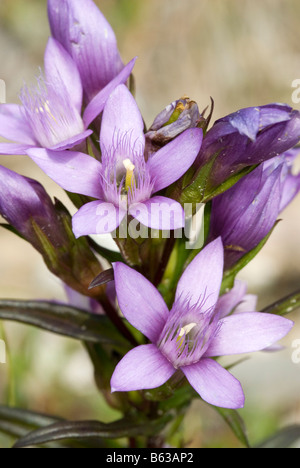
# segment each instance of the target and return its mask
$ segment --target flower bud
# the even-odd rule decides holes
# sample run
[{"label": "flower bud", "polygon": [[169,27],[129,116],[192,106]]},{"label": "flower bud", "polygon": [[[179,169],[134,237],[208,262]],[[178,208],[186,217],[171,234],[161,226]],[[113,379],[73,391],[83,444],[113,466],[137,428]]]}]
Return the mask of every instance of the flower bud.
[{"label": "flower bud", "polygon": [[279,104],[271,104],[265,106],[240,110],[217,121],[206,135],[203,142],[202,147],[196,162],[199,169],[203,167],[216,158],[209,176],[208,185],[212,187],[218,187],[225,181],[245,168],[251,166],[256,165],[282,154],[297,144],[300,138],[300,113],[285,105]]},{"label": "flower bud", "polygon": [[148,148],[148,152],[151,153],[155,152],[160,148],[164,146],[181,133],[190,128],[201,127],[206,121],[204,117],[200,114],[198,106],[196,102],[191,100],[186,96],[185,96],[180,99],[173,102],[162,111],[155,119],[149,130],[146,134],[146,143]]},{"label": "flower bud", "polygon": [[210,232],[210,240],[215,239],[221,236],[225,247],[225,268],[229,269],[242,257],[257,246],[266,237],[273,227],[280,213],[300,190],[300,177],[292,175],[291,168],[291,152],[273,159],[261,165],[241,180],[229,190],[212,201],[212,210]]},{"label": "flower bud", "polygon": [[103,288],[97,288],[91,292],[88,288],[91,282],[101,271],[101,266],[88,245],[87,241],[83,239],[76,241],[71,228],[71,216],[59,201],[54,204],[42,186],[36,181],[22,176],[0,165],[0,214],[10,225],[42,255],[49,270],[72,288],[82,294],[99,296]]}]

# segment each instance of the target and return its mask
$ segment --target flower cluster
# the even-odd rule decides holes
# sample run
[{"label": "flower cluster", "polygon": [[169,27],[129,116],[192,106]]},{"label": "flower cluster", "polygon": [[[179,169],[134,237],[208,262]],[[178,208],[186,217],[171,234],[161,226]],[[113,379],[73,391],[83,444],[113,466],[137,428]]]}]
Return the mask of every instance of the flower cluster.
[{"label": "flower cluster", "polygon": [[[129,392],[141,391],[141,409],[150,420],[163,411],[158,404],[163,395],[168,397],[189,384],[195,391],[191,398],[199,396],[211,405],[232,409],[244,407],[245,397],[240,382],[218,363],[218,358],[269,349],[288,334],[294,324],[283,316],[257,311],[257,297],[247,294],[247,286],[235,279],[239,270],[257,254],[274,228],[279,215],[300,191],[300,176],[292,170],[298,152],[296,146],[300,140],[300,113],[286,105],[276,104],[240,110],[217,121],[209,128],[212,115],[201,115],[197,104],[186,96],[176,100],[160,112],[148,130],[129,84],[136,57],[124,66],[113,30],[92,0],[48,0],[48,13],[51,31],[44,58],[44,69],[33,86],[24,85],[20,95],[21,104],[0,104],[0,135],[11,142],[0,143],[0,155],[20,154],[30,158],[53,180],[65,190],[78,210],[73,217],[58,200],[53,201],[38,182],[19,175],[4,167],[0,166],[0,213],[7,222],[6,227],[20,235],[41,253],[49,269],[64,282],[75,318],[79,312],[89,317],[85,326],[95,326],[85,339],[104,347],[99,355],[89,347],[96,372],[102,368],[100,388],[109,403],[126,413],[129,407],[137,407]],[[200,249],[194,252],[185,249],[184,229],[187,221],[185,205],[188,199],[193,214],[198,201],[206,202],[205,238]],[[91,236],[112,233],[119,248],[118,253],[105,249]],[[68,336],[78,330],[68,314]],[[148,414],[147,398],[155,403],[154,414]],[[50,316],[39,319],[38,326],[48,320]],[[104,258],[112,267],[104,270]],[[162,388],[159,399],[153,389]],[[108,346],[105,336],[114,336]],[[118,392],[128,392],[126,399]],[[137,229],[133,236],[132,221]]]}]

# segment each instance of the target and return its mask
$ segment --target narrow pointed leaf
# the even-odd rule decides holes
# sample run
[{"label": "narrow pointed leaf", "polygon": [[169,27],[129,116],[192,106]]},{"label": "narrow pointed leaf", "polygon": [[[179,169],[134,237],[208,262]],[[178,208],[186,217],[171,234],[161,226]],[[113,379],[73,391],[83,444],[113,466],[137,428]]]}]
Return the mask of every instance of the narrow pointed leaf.
[{"label": "narrow pointed leaf", "polygon": [[15,229],[12,225],[5,223],[1,223],[0,226],[1,227],[12,233],[16,235],[22,239],[25,240],[25,238],[21,235],[22,234],[18,232],[17,229]]},{"label": "narrow pointed leaf", "polygon": [[62,304],[55,304],[50,302],[38,301],[22,301],[2,300],[0,303],[0,319],[18,322],[33,326],[61,335],[93,343],[104,343],[108,344],[127,349],[126,344],[121,337],[112,326],[110,322],[106,316],[94,315],[82,310]]},{"label": "narrow pointed leaf", "polygon": [[235,435],[242,444],[248,448],[251,448],[248,438],[244,422],[237,411],[235,410],[220,408],[215,407],[216,410],[229,426]]},{"label": "narrow pointed leaf", "polygon": [[211,189],[212,190],[207,190],[207,193],[206,193],[203,201],[205,202],[209,201],[225,192],[231,188],[240,180],[245,176],[251,173],[257,166],[256,164],[255,166],[247,167],[245,168],[237,174],[236,174],[220,185],[219,187]]},{"label": "narrow pointed leaf", "polygon": [[154,435],[161,431],[170,420],[170,416],[165,416],[159,419],[151,421],[135,422],[127,421],[126,419],[107,424],[95,421],[60,422],[32,432],[18,441],[14,448],[20,448],[39,445],[54,441],[86,439],[116,439],[124,437],[134,437],[142,435]]},{"label": "narrow pointed leaf", "polygon": [[288,314],[294,311],[295,310],[300,308],[300,291],[297,291],[292,294],[284,298],[265,308],[262,312],[274,314],[283,316]]},{"label": "narrow pointed leaf", "polygon": [[[0,406],[0,432],[1,432],[17,439],[24,437],[29,433],[33,431],[59,422],[63,422],[63,419],[56,417],[21,409],[10,407]],[[103,444],[97,439],[86,441],[77,440],[76,445],[72,442],[64,441],[57,443],[49,443],[45,444],[44,448],[61,448],[65,447],[84,448],[102,448]]]},{"label": "narrow pointed leaf", "polygon": [[[181,197],[181,203],[201,203],[205,199],[207,187],[209,176],[211,172],[215,162],[218,156],[217,152],[206,165],[202,167],[196,175],[194,179],[183,191]],[[185,180],[183,180],[183,184],[185,185]]]}]

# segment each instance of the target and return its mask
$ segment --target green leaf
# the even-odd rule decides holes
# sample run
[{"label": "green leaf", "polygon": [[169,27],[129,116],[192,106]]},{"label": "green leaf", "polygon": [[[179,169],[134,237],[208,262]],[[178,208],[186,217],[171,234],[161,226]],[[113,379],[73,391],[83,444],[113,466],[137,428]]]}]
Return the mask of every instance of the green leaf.
[{"label": "green leaf", "polygon": [[265,308],[262,312],[283,316],[288,314],[299,308],[300,308],[300,291],[297,291],[284,298]]},{"label": "green leaf", "polygon": [[[59,422],[63,422],[63,419],[43,414],[10,407],[0,406],[0,432],[4,433],[14,438],[18,439],[24,437],[29,433],[36,430]],[[78,441],[77,446],[79,445],[84,448],[102,447],[98,440],[93,440],[88,443],[85,441]],[[62,446],[72,447],[74,444],[66,442],[61,443],[49,443],[45,444],[45,447],[50,448],[62,448]]]},{"label": "green leaf", "polygon": [[[203,202],[206,198],[206,193],[209,177],[215,162],[219,154],[220,153],[216,153],[207,164],[202,167],[195,176],[193,181],[184,189],[181,196],[181,200],[180,200],[182,204],[187,203],[199,203]],[[183,185],[185,185],[185,181],[183,181]]]},{"label": "green leaf", "polygon": [[[295,425],[293,426],[287,427],[278,432],[278,433],[255,448],[265,449],[269,449],[292,448],[295,444],[300,442],[300,425]],[[297,447],[299,449],[299,443]]]},{"label": "green leaf", "polygon": [[275,224],[273,228],[268,234],[254,249],[247,253],[229,270],[225,271],[223,278],[223,281],[221,289],[221,294],[223,294],[228,290],[233,288],[235,279],[238,273],[250,263],[258,254],[266,244],[280,220],[278,220]]},{"label": "green leaf", "polygon": [[207,191],[204,198],[203,202],[205,202],[209,201],[225,192],[231,188],[240,180],[244,177],[249,174],[256,168],[257,168],[257,165],[253,166],[247,167],[242,170],[227,180],[218,187]]},{"label": "green leaf", "polygon": [[39,445],[54,441],[70,440],[97,439],[116,439],[126,437],[136,437],[141,435],[148,436],[152,436],[160,432],[171,419],[171,416],[164,416],[156,420],[137,422],[124,419],[112,423],[106,424],[96,421],[82,421],[72,422],[66,421],[56,423],[44,428],[39,429],[30,433],[26,436],[22,438],[15,444],[15,448],[20,448]]},{"label": "green leaf", "polygon": [[43,301],[24,301],[0,300],[0,319],[19,322],[46,330],[50,332],[88,342],[97,343],[108,344],[112,345],[123,352],[128,350],[128,344],[119,334],[106,316],[94,315],[83,310],[66,305]]},{"label": "green leaf", "polygon": [[63,419],[56,417],[34,412],[29,411],[12,407],[0,406],[0,421],[7,421],[11,423],[18,423],[24,426],[30,426],[34,427],[51,425]]},{"label": "green leaf", "polygon": [[25,239],[22,235],[22,234],[17,231],[12,225],[5,223],[0,223],[0,227],[1,227],[12,233],[16,235],[22,239],[25,240]]},{"label": "green leaf", "polygon": [[246,429],[244,421],[236,410],[222,408],[214,407],[216,410],[229,426],[235,435],[242,444],[248,448],[251,448],[248,438]]},{"label": "green leaf", "polygon": [[[0,406],[0,432],[1,432],[10,436],[17,439],[26,436],[27,433],[37,429],[44,426],[60,421],[59,418],[47,416],[42,414],[18,409],[10,407]],[[55,446],[51,445],[52,449]]]}]

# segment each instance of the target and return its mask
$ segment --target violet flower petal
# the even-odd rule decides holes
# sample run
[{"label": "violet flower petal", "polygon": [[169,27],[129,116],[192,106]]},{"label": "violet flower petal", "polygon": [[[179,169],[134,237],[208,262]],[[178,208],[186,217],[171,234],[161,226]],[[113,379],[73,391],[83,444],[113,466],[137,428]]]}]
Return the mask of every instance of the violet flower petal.
[{"label": "violet flower petal", "polygon": [[126,215],[126,211],[113,205],[113,204],[98,200],[86,204],[80,208],[78,212],[73,217],[72,221],[74,234],[76,238],[86,235],[98,235],[110,233],[114,231],[119,226]]},{"label": "violet flower petal", "polygon": [[57,152],[40,148],[34,148],[27,151],[28,156],[51,178],[64,189],[71,192],[77,193],[96,198],[101,198],[102,194],[101,185],[101,163],[88,155],[81,153],[69,151],[61,151]]},{"label": "violet flower petal", "polygon": [[[58,82],[65,84],[65,90],[69,95],[70,100],[81,115],[83,92],[80,75],[75,63],[72,58],[59,42],[52,38],[50,38],[47,45],[44,58],[45,73],[47,82],[54,83]],[[58,77],[60,77],[60,81],[58,81]]]},{"label": "violet flower petal", "polygon": [[218,300],[223,274],[224,251],[221,238],[219,238],[206,246],[195,258],[186,269],[178,283],[175,300],[185,299],[189,300],[191,306],[198,303],[202,303],[204,309],[213,311]]},{"label": "violet flower petal", "polygon": [[117,47],[117,43],[115,35],[110,25],[92,0],[48,0],[48,13],[52,36],[61,43],[73,58],[79,70],[86,94],[89,100],[91,99],[103,88],[121,71],[123,64]]},{"label": "violet flower petal", "polygon": [[19,144],[9,143],[0,143],[0,155],[26,155],[28,150],[33,147],[32,146]]},{"label": "violet flower petal", "polygon": [[49,148],[49,150],[56,151],[62,151],[73,148],[86,140],[88,136],[89,136],[94,132],[91,130],[87,130],[59,143],[56,145]]},{"label": "violet flower petal", "polygon": [[162,385],[175,373],[175,369],[153,344],[139,346],[129,351],[116,367],[111,380],[111,391],[130,391],[156,388]]},{"label": "violet flower petal", "polygon": [[137,57],[129,62],[116,77],[107,84],[91,101],[87,106],[84,113],[83,118],[84,123],[86,128],[96,119],[103,110],[105,106],[107,100],[112,92],[121,84],[125,84],[133,70]]},{"label": "violet flower petal", "polygon": [[250,313],[235,314],[220,320],[220,330],[210,344],[205,356],[211,357],[229,355],[248,353],[259,351],[264,349],[272,345],[287,335],[294,325],[292,321],[282,317],[258,312],[248,312]]},{"label": "violet flower petal", "polygon": [[129,214],[135,218],[145,226],[154,229],[168,231],[183,228],[185,224],[185,215],[182,206],[177,202],[169,198],[158,196],[156,196],[142,203],[137,203],[130,206],[129,210]]},{"label": "violet flower petal", "polygon": [[147,163],[147,165],[154,183],[153,194],[169,186],[176,181],[187,172],[194,162],[200,150],[203,138],[203,133],[202,129],[193,128],[195,129],[188,129],[153,155]]},{"label": "violet flower petal", "polygon": [[234,409],[244,408],[245,398],[240,382],[219,364],[215,361],[208,359],[202,359],[201,361],[195,364],[182,368],[183,372],[192,386],[201,397],[204,400],[210,404],[218,407]]},{"label": "violet flower petal", "polygon": [[145,335],[151,342],[156,342],[164,326],[168,316],[169,311],[159,291],[145,278],[140,273],[119,262],[114,264],[116,292],[120,308],[125,317],[131,324]]},{"label": "violet flower petal", "polygon": [[7,139],[18,143],[25,144],[32,146],[36,146],[37,144],[31,129],[27,122],[25,117],[22,111],[22,107],[16,104],[0,104],[0,136]]},{"label": "violet flower petal", "polygon": [[108,99],[105,106],[102,119],[100,142],[102,153],[107,152],[113,147],[116,151],[123,141],[121,150],[123,159],[127,158],[132,159],[132,153],[136,151],[139,155],[144,153],[145,139],[143,131],[144,127],[144,122],[135,100],[130,92],[125,85],[119,85],[112,93]]}]

